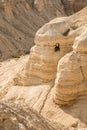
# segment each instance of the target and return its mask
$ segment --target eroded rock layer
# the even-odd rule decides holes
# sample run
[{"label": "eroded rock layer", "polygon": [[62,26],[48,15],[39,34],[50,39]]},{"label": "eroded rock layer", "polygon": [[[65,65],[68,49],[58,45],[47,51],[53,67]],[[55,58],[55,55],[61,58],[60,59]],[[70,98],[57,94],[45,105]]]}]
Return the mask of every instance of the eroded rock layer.
[{"label": "eroded rock layer", "polygon": [[0,101],[0,130],[39,130],[37,129],[44,130],[62,130],[60,129],[65,130],[75,130],[72,128],[67,128],[60,124],[59,123],[51,122],[40,115],[35,111],[28,107],[26,104],[22,104],[22,106],[17,104],[18,103],[13,103],[6,101]]},{"label": "eroded rock layer", "polygon": [[87,27],[86,29],[80,36],[76,38],[73,46],[73,51],[70,53],[65,55],[59,62],[58,66],[58,70],[56,79],[55,84],[55,101],[57,104],[64,105],[68,105],[72,103],[79,98],[87,96],[87,70],[86,72],[87,66]]},{"label": "eroded rock layer", "polygon": [[[43,6],[44,2],[43,4],[43,1],[31,0],[3,0],[1,1],[0,2],[0,61],[4,59],[4,60],[11,57],[18,57],[22,54],[28,54],[30,49],[34,44],[34,40],[33,42],[34,36],[35,34],[38,29],[44,24],[58,15],[59,16],[64,15],[65,15],[63,8],[63,5],[60,3],[56,4],[57,2],[56,0],[54,1],[54,5],[53,2],[53,0],[50,0],[50,4],[49,2],[46,2],[47,4]],[[39,3],[41,3],[42,1],[42,4]],[[56,7],[54,6],[57,5]],[[56,13],[57,10],[57,15]],[[39,9],[40,8],[42,9]],[[59,15],[58,14],[59,12]]]},{"label": "eroded rock layer", "polygon": [[35,39],[35,46],[31,48],[29,59],[28,63],[27,63],[25,68],[24,71],[23,76],[19,75],[14,79],[15,85],[27,85],[27,86],[31,85],[35,85],[45,83],[54,82],[56,74],[57,65],[60,58],[66,54],[68,52],[72,50],[71,46],[72,46],[73,37],[72,39],[67,38],[62,34],[66,33],[68,29],[69,31],[69,24],[67,22],[67,18],[61,18],[57,20],[58,21],[48,23],[41,28],[36,34]]},{"label": "eroded rock layer", "polygon": [[[87,8],[86,8],[81,11],[71,16],[67,17],[57,18],[46,24],[36,33],[35,40],[35,46],[31,49],[30,54],[30,56],[24,56],[18,59],[13,59],[3,62],[0,63],[0,98],[5,100],[6,98],[10,101],[15,102],[19,104],[23,102],[27,104],[28,104],[28,106],[35,110],[46,118],[53,122],[54,121],[62,123],[64,125],[70,127],[68,126],[76,127],[84,129],[87,125],[87,110],[87,94],[87,88],[86,90],[87,82],[87,75],[86,71],[87,53],[86,45],[87,41]],[[75,100],[79,100],[76,103],[71,106],[60,107],[59,105],[68,105],[72,104]],[[24,117],[25,113],[25,110],[21,119],[25,119],[27,124],[27,121]],[[57,71],[57,67],[58,65],[58,69]],[[28,116],[26,116],[27,118],[28,119]],[[11,106],[10,109],[12,109]],[[55,86],[54,84],[55,81]],[[16,111],[17,113],[17,108]]]},{"label": "eroded rock layer", "polygon": [[[44,83],[54,82],[56,77],[57,67],[58,62],[60,59],[62,57],[67,53],[71,51],[72,50],[72,46],[75,38],[81,34],[85,29],[87,16],[86,12],[87,8],[85,9],[79,13],[78,13],[75,15],[68,17],[57,18],[46,24],[38,31],[37,32],[35,38],[35,46],[31,48],[29,60],[26,65],[22,74],[18,74],[15,78],[14,81],[14,85],[25,85],[29,86],[32,85],[36,85]],[[77,16],[78,14],[78,18]]]},{"label": "eroded rock layer", "polygon": [[30,49],[34,44],[34,37],[37,30],[44,24],[54,18],[58,16],[58,17],[63,16],[70,15],[86,6],[87,4],[86,0],[83,1],[85,2],[80,2],[82,1],[78,2],[74,0],[1,0],[0,3],[0,61],[4,60],[11,57],[18,57],[22,54],[28,54]]}]

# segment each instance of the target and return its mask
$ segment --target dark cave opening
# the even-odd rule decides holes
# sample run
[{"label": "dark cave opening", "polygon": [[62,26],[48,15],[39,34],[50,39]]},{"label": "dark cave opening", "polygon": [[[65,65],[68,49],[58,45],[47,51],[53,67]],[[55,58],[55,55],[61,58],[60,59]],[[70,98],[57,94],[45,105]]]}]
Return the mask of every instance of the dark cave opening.
[{"label": "dark cave opening", "polygon": [[60,51],[60,48],[59,43],[57,43],[54,49],[55,49],[55,52]]}]

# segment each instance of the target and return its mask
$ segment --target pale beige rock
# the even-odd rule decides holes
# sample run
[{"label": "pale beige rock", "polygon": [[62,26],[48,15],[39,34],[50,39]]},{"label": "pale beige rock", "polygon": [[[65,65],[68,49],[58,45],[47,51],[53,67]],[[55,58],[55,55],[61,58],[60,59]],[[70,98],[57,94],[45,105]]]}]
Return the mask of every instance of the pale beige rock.
[{"label": "pale beige rock", "polygon": [[28,87],[24,86],[13,86],[9,88],[6,94],[4,94],[2,98],[5,99],[9,100],[13,102],[18,102],[16,103],[20,102],[24,102],[30,106],[30,107],[34,109],[38,112],[39,112],[41,111],[46,100],[47,96],[48,95],[50,91],[52,86],[50,85],[40,85],[36,86],[32,86]]},{"label": "pale beige rock", "polygon": [[87,66],[87,27],[85,31],[86,32],[83,32],[80,36],[75,39],[75,44],[74,42],[73,49],[74,51],[64,56],[60,61],[58,65],[58,70],[56,79],[55,84],[55,101],[57,104],[64,105],[68,105],[72,103],[73,103],[73,101],[78,99],[81,96],[85,96],[87,92],[87,70],[86,72]]},{"label": "pale beige rock", "polygon": [[[20,124],[26,128],[22,129],[23,130],[77,130],[79,129],[75,129],[71,127],[69,128],[65,127],[59,123],[53,122],[50,121],[46,119],[35,111],[30,108],[27,104],[23,103],[22,104],[22,105],[15,103],[14,103],[7,101],[0,100],[0,112],[6,116],[7,116],[7,119],[11,119],[11,121],[9,121],[9,125],[6,126],[8,127],[3,126],[3,123],[1,127],[0,125],[0,130],[8,130],[12,130],[14,125],[13,123],[11,128],[10,126],[10,129],[9,128],[9,126],[12,120],[11,117],[12,116],[17,120],[16,125],[18,126],[17,122],[22,123]],[[6,121],[4,117],[2,115],[0,122],[0,124],[5,121]],[[20,127],[17,129],[17,127],[14,129],[16,130],[20,130]]]},{"label": "pale beige rock", "polygon": [[80,36],[75,39],[75,44],[73,46],[73,50],[74,48],[75,52],[85,54],[87,54],[87,28]]},{"label": "pale beige rock", "polygon": [[[16,77],[15,81],[20,83],[17,84],[22,85],[33,85],[45,83],[52,82],[55,80],[56,70],[59,59],[65,54],[71,50],[71,44],[67,44],[67,48],[65,50],[65,46],[66,42],[64,43],[60,42],[59,39],[61,36],[60,37],[60,32],[65,32],[68,28],[68,24],[65,22],[66,18],[62,18],[64,19],[64,22],[60,22],[63,20],[61,19],[59,19],[58,23],[60,27],[59,32],[56,31],[57,28],[56,23],[51,23],[47,24],[39,30],[36,34],[35,41],[36,45],[31,49],[31,51],[28,63],[27,63],[25,68],[24,77],[22,77],[20,78],[19,74],[18,76],[21,80],[19,82],[19,78],[18,81]],[[64,29],[60,28],[65,24]],[[58,48],[56,51],[57,46]]]},{"label": "pale beige rock", "polygon": [[28,61],[29,57],[28,55],[24,56],[21,56],[21,58],[8,59],[7,61],[1,62],[0,63],[0,87],[5,86],[10,86],[15,83],[14,82],[14,80],[13,82],[14,78],[18,75],[17,74],[21,72],[21,74],[23,70],[26,65],[27,61]]},{"label": "pale beige rock", "polygon": [[[55,78],[56,78],[57,66],[58,62],[60,59],[62,57],[67,53],[71,51],[72,50],[72,46],[75,38],[81,34],[85,29],[87,22],[87,21],[81,20],[81,18],[87,19],[87,13],[86,15],[87,8],[80,13],[78,13],[72,16],[68,17],[57,18],[46,24],[41,28],[38,30],[35,36],[35,46],[31,48],[29,60],[27,64],[26,65],[23,75],[19,74],[14,80],[14,85],[26,85],[28,86],[41,84],[45,83],[54,82]],[[74,73],[75,78],[77,74],[78,71],[79,73],[79,68],[76,73],[76,74]],[[84,27],[83,25],[84,22]],[[78,22],[79,21],[81,22]]]},{"label": "pale beige rock", "polygon": [[[5,60],[12,57],[18,57],[22,54],[26,54],[29,53],[30,48],[34,45],[34,37],[37,30],[43,25],[47,22],[48,22],[57,16],[58,17],[62,16],[66,16],[67,14],[72,15],[70,14],[74,13],[73,8],[77,9],[76,10],[75,12],[79,10],[87,5],[87,0],[84,0],[84,2],[81,2],[83,0],[79,0],[80,2],[74,0],[4,0],[0,0],[0,49],[0,61]],[[73,3],[73,1],[74,1],[74,7],[72,7]],[[79,7],[81,8],[78,8]]]},{"label": "pale beige rock", "polygon": [[26,130],[25,126],[22,125],[24,124],[19,123],[19,130]]},{"label": "pale beige rock", "polygon": [[[50,120],[53,121],[59,122],[67,126],[80,127],[87,127],[87,104],[86,106],[87,98],[87,79],[86,81],[87,75],[86,71],[87,65],[86,61],[87,63],[86,44],[86,36],[87,34],[85,30],[86,30],[87,22],[87,8],[81,11],[81,12],[67,18],[68,17],[58,18],[53,20],[42,27],[36,34],[35,41],[35,45],[31,50],[29,58],[28,57],[28,56],[20,58],[22,59],[17,59],[4,62],[0,64],[1,65],[0,70],[0,83],[1,87],[0,92],[0,98],[8,99],[8,100],[19,103],[24,102],[25,102],[34,109]],[[73,105],[71,106],[59,107],[59,105],[71,105],[77,98],[77,102]],[[60,50],[58,47],[58,51],[55,51],[58,43],[60,48]],[[73,51],[71,53],[73,43],[75,39],[75,43],[73,47]],[[65,54],[69,52],[71,52],[69,54],[65,55]],[[57,70],[57,64],[58,66],[58,73]],[[56,75],[56,71],[57,73],[57,78]],[[55,87],[54,84],[54,80],[55,82]],[[54,97],[54,101],[53,103],[53,99]],[[62,59],[60,58],[63,57]],[[61,59],[60,61],[58,60]],[[56,77],[56,82],[55,80]]]}]

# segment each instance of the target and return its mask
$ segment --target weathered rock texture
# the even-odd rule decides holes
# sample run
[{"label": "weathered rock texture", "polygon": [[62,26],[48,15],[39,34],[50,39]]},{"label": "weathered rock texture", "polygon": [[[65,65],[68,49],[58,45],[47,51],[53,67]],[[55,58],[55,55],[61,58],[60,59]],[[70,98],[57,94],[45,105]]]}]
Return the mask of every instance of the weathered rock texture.
[{"label": "weathered rock texture", "polygon": [[[44,24],[53,18],[57,16],[56,13],[56,11],[58,11],[60,15],[60,16],[65,14],[62,8],[60,7],[64,6],[60,3],[56,4],[57,2],[56,0],[50,0],[51,3],[47,2],[47,6],[46,4],[41,11],[39,8],[39,7],[43,8],[42,7],[40,3],[42,1],[28,0],[4,0],[0,1],[0,61],[4,59],[6,59],[10,57],[18,57],[22,54],[27,53],[29,53],[29,49],[34,45],[34,40],[33,42],[34,36],[35,34],[38,29]],[[43,5],[43,0],[42,3]],[[56,8],[55,6],[56,5]]]},{"label": "weathered rock texture", "polygon": [[[71,20],[73,17],[75,21],[73,23],[74,26],[72,27],[76,27],[78,31],[81,30],[78,37],[75,35],[76,38],[75,39],[73,47],[73,51],[70,53],[64,56],[60,61],[58,65],[57,71],[57,75],[55,83],[55,102],[58,104],[63,105],[67,105],[71,104],[80,97],[83,96],[85,97],[87,88],[86,87],[86,43],[87,27],[87,23],[86,18],[87,20],[86,14],[86,10],[87,8],[81,12],[84,14],[83,17],[80,11],[80,13],[77,13],[78,17],[76,19],[76,15],[71,16]],[[82,20],[81,19],[82,16]]]},{"label": "weathered rock texture", "polygon": [[83,8],[87,6],[87,0],[61,0],[62,4],[63,2],[64,8],[64,9],[67,15],[70,15],[76,12],[81,10]]},{"label": "weathered rock texture", "polygon": [[72,103],[73,103],[74,100],[79,100],[77,99],[81,96],[85,97],[87,94],[87,74],[86,70],[87,66],[87,27],[86,29],[80,36],[76,38],[73,46],[73,51],[70,53],[64,56],[60,61],[58,65],[58,70],[57,77],[55,83],[55,90],[56,94],[55,98],[55,102],[61,105],[66,105],[66,104],[68,105]]},{"label": "weathered rock texture", "polygon": [[[27,85],[27,86],[31,85],[35,85],[45,83],[54,82],[56,74],[56,70],[59,59],[65,54],[70,51],[71,51],[71,49],[73,38],[71,40],[66,38],[63,34],[67,32],[69,29],[69,25],[66,18],[60,18],[60,19],[54,22],[54,21],[47,24],[40,29],[36,34],[35,39],[35,43],[36,45],[31,49],[28,63],[26,65],[24,72],[24,77],[20,76],[21,74],[16,77],[14,81],[15,81],[15,84],[23,85]],[[67,46],[66,48],[64,47]]]},{"label": "weathered rock texture", "polygon": [[0,101],[0,120],[1,118],[0,123],[0,130],[39,130],[37,129],[44,130],[75,130],[72,128],[66,128],[62,125],[58,123],[53,123],[47,120],[40,115],[36,112],[32,110],[26,105],[22,103],[22,106],[17,104],[11,103],[10,102]]},{"label": "weathered rock texture", "polygon": [[[50,20],[57,16],[64,16],[67,14],[69,15],[73,13],[74,11],[73,12],[72,1],[70,4],[69,0],[63,0],[65,1],[59,0],[20,0],[1,0],[0,3],[0,61],[11,57],[18,57],[22,54],[30,53],[29,52],[30,48],[34,45],[34,41],[33,41],[36,31],[44,24]],[[87,4],[86,0],[83,1],[85,2],[79,2],[79,6],[83,6],[83,7],[86,6]],[[74,1],[74,7],[78,12],[78,10],[77,6],[75,8],[75,3],[78,1]],[[80,10],[82,7],[81,8],[78,9]],[[64,10],[65,8],[65,12]]]},{"label": "weathered rock texture", "polygon": [[[31,49],[30,56],[24,56],[19,59],[15,59],[9,60],[0,64],[0,99],[4,98],[16,103],[24,102],[28,104],[28,106],[35,110],[44,116],[44,117],[50,119],[48,120],[59,122],[67,126],[70,126],[82,128],[87,127],[87,104],[86,87],[86,65],[86,57],[87,49],[86,51],[87,19],[87,8],[86,8],[81,11],[71,16],[67,17],[57,18],[46,24],[36,33],[35,40],[35,46]],[[79,99],[76,103],[71,106],[63,107],[59,107],[59,105],[70,105],[75,99]],[[58,67],[58,73],[57,70],[57,65]],[[72,48],[73,45],[73,50]],[[68,53],[67,55],[65,54]],[[57,77],[56,75],[57,72]],[[55,81],[55,86],[54,84]]]},{"label": "weathered rock texture", "polygon": [[[82,11],[82,12],[72,16],[68,17],[64,17],[55,19],[50,22],[46,24],[38,31],[37,32],[35,38],[35,46],[31,48],[29,60],[24,69],[24,71],[22,75],[20,74],[18,74],[14,80],[14,85],[28,85],[26,86],[34,85],[38,85],[44,83],[54,82],[56,77],[57,67],[58,62],[60,58],[64,56],[64,55],[72,50],[72,46],[75,38],[76,37],[81,34],[85,27],[87,17],[85,16],[87,15],[86,12],[87,8]],[[83,26],[84,23],[84,28]],[[78,14],[78,18],[77,16]]]}]

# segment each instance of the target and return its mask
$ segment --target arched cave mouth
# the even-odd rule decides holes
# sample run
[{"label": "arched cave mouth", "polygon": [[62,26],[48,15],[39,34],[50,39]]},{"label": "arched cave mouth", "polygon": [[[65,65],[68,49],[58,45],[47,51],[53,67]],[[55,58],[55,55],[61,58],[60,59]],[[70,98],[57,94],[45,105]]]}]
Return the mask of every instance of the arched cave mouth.
[{"label": "arched cave mouth", "polygon": [[59,43],[57,43],[54,49],[56,53],[57,52],[60,51],[60,47]]}]

